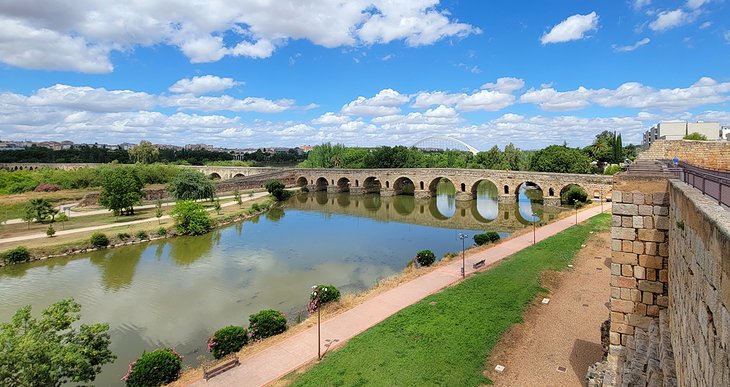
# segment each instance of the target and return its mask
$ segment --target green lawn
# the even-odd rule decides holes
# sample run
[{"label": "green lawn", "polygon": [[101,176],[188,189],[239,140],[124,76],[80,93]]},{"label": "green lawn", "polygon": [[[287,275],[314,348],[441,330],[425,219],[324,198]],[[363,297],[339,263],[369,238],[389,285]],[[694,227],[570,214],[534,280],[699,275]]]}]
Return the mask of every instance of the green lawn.
[{"label": "green lawn", "polygon": [[608,230],[611,216],[605,214],[594,217],[584,224],[572,227],[553,237],[528,248],[506,259],[493,269],[480,273],[461,283],[431,296],[405,309],[352,339],[341,349],[327,355],[321,362],[292,382],[294,386],[415,386],[433,385],[454,386],[475,386],[491,382],[481,374],[485,362],[496,343],[511,325],[522,321],[523,311],[542,289],[539,283],[540,272],[547,270],[562,270],[566,268],[589,235],[589,231]]}]

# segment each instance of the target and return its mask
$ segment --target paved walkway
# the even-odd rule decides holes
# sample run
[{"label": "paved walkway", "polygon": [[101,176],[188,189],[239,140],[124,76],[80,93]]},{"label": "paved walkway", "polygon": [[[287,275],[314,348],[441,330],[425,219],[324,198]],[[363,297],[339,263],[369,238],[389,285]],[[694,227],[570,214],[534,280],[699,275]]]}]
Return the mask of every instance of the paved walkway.
[{"label": "paved walkway", "polygon": [[[141,219],[133,221],[94,226],[65,230],[57,230],[55,236],[60,236],[78,233],[101,230],[123,226],[126,226],[158,221],[157,217],[150,217],[152,218]],[[0,244],[36,239],[43,238],[48,238],[47,234],[45,232],[40,233],[0,239]],[[268,192],[260,192],[251,197],[242,197],[242,201],[244,202],[262,197],[267,196]],[[221,207],[227,207],[237,204],[233,201],[225,203],[221,203]],[[158,219],[160,221],[169,219],[170,215],[165,215]],[[103,213],[109,213],[109,210],[98,210],[90,212]],[[75,214],[74,218],[82,215]],[[207,211],[212,211],[215,209],[210,209]]]},{"label": "paved walkway", "polygon": [[[374,297],[351,309],[322,322],[321,326],[322,343],[328,339],[339,340],[331,349],[343,344],[353,337],[389,317],[404,308],[460,280],[461,276],[462,261],[457,259],[452,262],[420,277]],[[317,325],[241,360],[241,365],[207,381],[199,380],[191,386],[259,386],[269,384],[317,358]],[[501,260],[533,244],[533,233],[525,233],[490,248],[468,256],[466,260],[466,275],[473,273],[472,264],[483,259],[488,266]],[[545,239],[575,224],[576,216],[570,216],[536,229],[536,241]],[[595,206],[578,212],[578,221],[581,222],[600,213],[601,207]],[[606,211],[610,212],[611,205],[604,205]]]}]

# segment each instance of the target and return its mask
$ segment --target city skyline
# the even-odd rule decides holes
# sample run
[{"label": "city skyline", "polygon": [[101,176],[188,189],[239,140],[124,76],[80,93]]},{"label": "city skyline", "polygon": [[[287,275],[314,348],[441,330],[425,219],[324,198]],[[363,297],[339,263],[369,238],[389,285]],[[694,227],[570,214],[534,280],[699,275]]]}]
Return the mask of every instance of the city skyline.
[{"label": "city skyline", "polygon": [[201,143],[230,148],[312,145],[330,141],[352,146],[409,145],[430,135],[451,135],[482,149],[511,142],[524,149],[537,149],[551,144],[588,145],[602,130],[619,131],[627,143],[640,144],[642,133],[659,121],[712,121],[729,126],[730,74],[730,23],[719,16],[728,13],[727,2],[698,0],[657,2],[641,0],[606,3],[595,1],[491,4],[422,0],[398,3],[355,1],[340,4],[323,0],[306,3],[281,1],[271,4],[249,1],[230,3],[209,2],[193,7],[182,1],[149,1],[140,6],[102,1],[70,5],[57,1],[0,5],[0,138],[7,140],[61,141],[113,143],[148,141],[176,145]]}]

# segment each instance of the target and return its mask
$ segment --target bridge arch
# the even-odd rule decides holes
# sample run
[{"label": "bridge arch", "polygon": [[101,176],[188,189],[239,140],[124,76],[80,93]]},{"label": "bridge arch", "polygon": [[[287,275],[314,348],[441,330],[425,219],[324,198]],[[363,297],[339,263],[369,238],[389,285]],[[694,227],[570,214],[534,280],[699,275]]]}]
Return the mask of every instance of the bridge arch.
[{"label": "bridge arch", "polygon": [[237,173],[233,176],[234,178],[245,177],[245,174],[241,173]]},{"label": "bridge arch", "polygon": [[212,180],[219,180],[221,179],[221,175],[216,172],[215,172],[208,174],[208,178]]},{"label": "bridge arch", "polygon": [[562,187],[560,191],[559,196],[561,200],[561,204],[571,204],[569,203],[563,203],[563,195],[573,187],[577,187],[583,190],[586,194],[586,199],[589,199],[590,197],[588,192],[585,188],[578,184],[574,183],[569,183]]},{"label": "bridge arch", "polygon": [[351,184],[349,179],[345,177],[342,177],[338,179],[337,183],[337,187],[340,193],[341,192],[349,192],[350,190],[350,184]]},{"label": "bridge arch", "polygon": [[308,185],[308,180],[306,177],[302,176],[300,176],[296,181],[296,185],[299,187],[304,187]]},{"label": "bridge arch", "polygon": [[315,187],[315,191],[326,191],[329,184],[327,179],[324,177],[320,177],[316,180]]},{"label": "bridge arch", "polygon": [[[413,181],[410,177],[405,176],[401,176],[395,180],[393,185],[393,189],[396,195],[413,195],[415,188]],[[386,182],[386,187],[388,186],[388,182]]]},{"label": "bridge arch", "polygon": [[440,176],[435,178],[430,182],[428,187],[429,191],[432,195],[436,195],[437,191],[438,185],[443,181],[451,185],[454,189],[455,192],[456,190],[456,183],[451,179],[446,177]]},{"label": "bridge arch", "polygon": [[382,189],[381,183],[377,177],[373,176],[368,176],[363,182],[363,192],[366,193],[380,193],[381,187]]}]

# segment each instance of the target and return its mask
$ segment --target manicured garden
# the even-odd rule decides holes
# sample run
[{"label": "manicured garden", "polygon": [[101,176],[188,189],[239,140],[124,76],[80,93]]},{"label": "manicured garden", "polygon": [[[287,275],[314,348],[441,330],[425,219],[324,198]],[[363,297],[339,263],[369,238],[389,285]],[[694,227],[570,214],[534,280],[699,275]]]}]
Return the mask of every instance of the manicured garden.
[{"label": "manicured garden", "polygon": [[352,339],[342,348],[328,355],[310,370],[293,380],[293,386],[422,385],[478,385],[490,382],[482,373],[487,360],[496,343],[512,324],[520,323],[525,309],[543,289],[539,282],[541,273],[546,270],[565,270],[591,232],[608,229],[611,215],[599,215],[582,224],[570,228],[506,259],[496,267],[473,276],[465,281],[412,305]]}]

